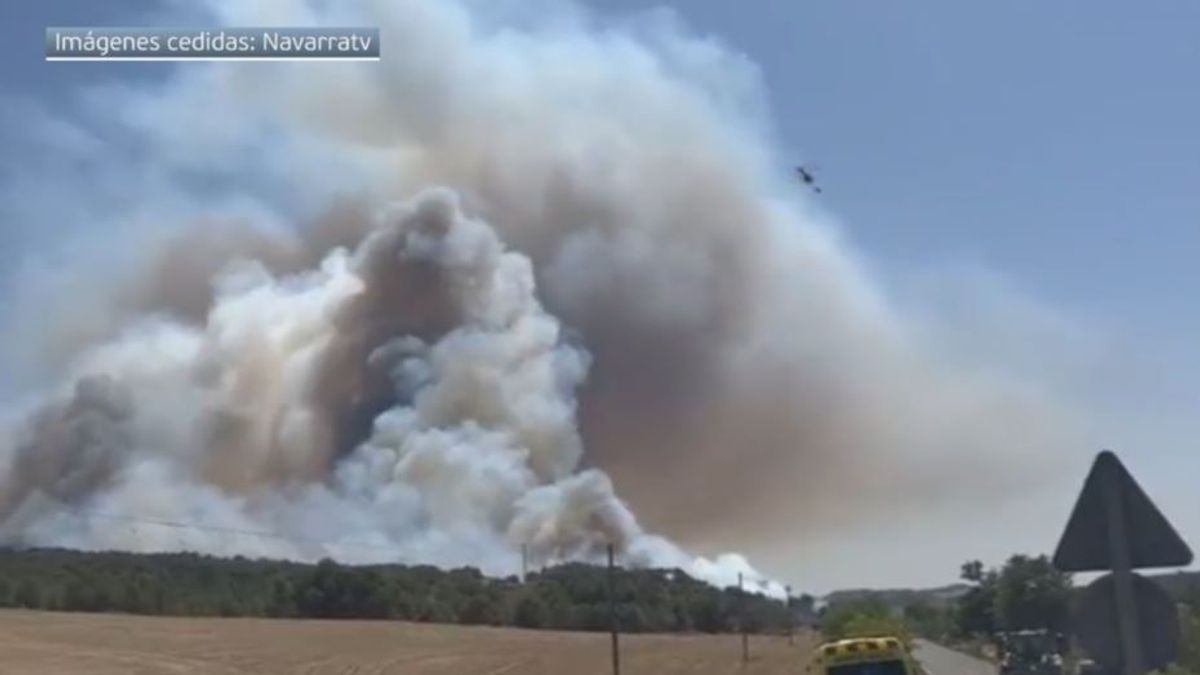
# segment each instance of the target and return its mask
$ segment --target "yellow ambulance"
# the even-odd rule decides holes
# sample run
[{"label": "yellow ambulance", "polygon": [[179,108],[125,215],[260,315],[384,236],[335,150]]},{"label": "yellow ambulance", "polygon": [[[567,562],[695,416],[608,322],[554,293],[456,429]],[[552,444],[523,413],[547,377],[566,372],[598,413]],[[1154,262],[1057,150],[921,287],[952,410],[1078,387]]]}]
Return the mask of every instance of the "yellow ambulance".
[{"label": "yellow ambulance", "polygon": [[825,643],[816,648],[806,671],[812,675],[925,675],[923,670],[901,639],[890,636],[850,638]]}]

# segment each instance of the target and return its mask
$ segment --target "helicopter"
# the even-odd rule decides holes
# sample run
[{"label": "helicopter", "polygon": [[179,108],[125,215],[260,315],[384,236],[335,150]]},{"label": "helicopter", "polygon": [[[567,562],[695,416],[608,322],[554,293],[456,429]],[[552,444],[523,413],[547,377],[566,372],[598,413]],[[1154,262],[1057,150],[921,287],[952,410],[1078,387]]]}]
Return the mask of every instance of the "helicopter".
[{"label": "helicopter", "polygon": [[797,175],[801,182],[810,187],[815,193],[819,194],[823,193],[821,187],[817,184],[814,176],[810,168],[803,166],[797,166],[795,169]]}]

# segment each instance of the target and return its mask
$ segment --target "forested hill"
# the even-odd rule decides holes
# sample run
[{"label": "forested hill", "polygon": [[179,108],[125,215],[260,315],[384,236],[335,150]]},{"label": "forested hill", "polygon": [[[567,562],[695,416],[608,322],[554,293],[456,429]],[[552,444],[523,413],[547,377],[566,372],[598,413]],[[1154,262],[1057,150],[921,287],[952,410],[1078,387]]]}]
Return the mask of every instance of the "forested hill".
[{"label": "forested hill", "polygon": [[1200,571],[1176,571],[1147,575],[1175,599],[1180,600],[1186,598],[1200,598]]},{"label": "forested hill", "polygon": [[920,604],[936,607],[945,607],[950,606],[969,590],[969,585],[958,583],[936,588],[918,589],[858,589],[840,590],[829,593],[823,599],[826,604],[831,606],[873,600],[882,602],[888,606],[901,609],[908,606]]},{"label": "forested hill", "polygon": [[[970,586],[961,582],[940,587],[916,589],[850,589],[833,591],[822,598],[824,603],[831,606],[850,604],[868,601],[880,602],[896,610],[918,605],[939,608],[951,607],[970,590]],[[1159,585],[1173,598],[1180,600],[1200,595],[1200,571],[1174,571],[1170,572],[1143,574]],[[1074,592],[1078,594],[1084,592],[1086,586],[1078,586]]]},{"label": "forested hill", "polygon": [[[589,565],[569,564],[530,574],[525,584],[514,577],[502,579],[487,577],[474,568],[443,570],[435,567],[394,565],[344,566],[327,560],[314,565],[272,560],[229,559],[191,554],[143,554],[42,549],[0,551],[0,606],[70,611],[119,612],[140,614],[325,618],[373,618],[445,623],[505,625],[573,630],[608,630],[609,622],[606,569]],[[751,632],[786,631],[789,614],[783,602],[731,589],[717,589],[678,570],[616,570],[614,588],[620,629],[627,632],[737,631],[742,616]]]}]

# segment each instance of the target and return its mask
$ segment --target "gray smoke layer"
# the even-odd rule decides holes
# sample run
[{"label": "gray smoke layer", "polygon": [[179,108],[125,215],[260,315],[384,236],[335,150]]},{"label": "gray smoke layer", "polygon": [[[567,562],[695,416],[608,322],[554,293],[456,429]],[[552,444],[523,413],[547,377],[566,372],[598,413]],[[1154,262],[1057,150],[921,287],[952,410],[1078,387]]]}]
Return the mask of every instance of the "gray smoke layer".
[{"label": "gray smoke layer", "polygon": [[[780,533],[811,535],[875,514],[987,501],[1042,473],[1045,458],[1074,439],[1073,411],[1036,382],[965,367],[926,348],[920,327],[897,315],[821,217],[791,194],[775,164],[755,70],[735,55],[657,18],[635,28],[599,25],[583,11],[555,10],[551,18],[516,15],[491,5],[417,2],[375,3],[362,15],[298,0],[270,4],[213,2],[212,14],[230,25],[316,23],[381,25],[386,57],[381,64],[227,65],[181,69],[161,86],[96,92],[109,124],[148,148],[153,170],[169,177],[206,176],[221,189],[221,212],[176,180],[167,210],[193,224],[136,237],[136,254],[122,273],[80,284],[38,321],[36,361],[63,386],[3,421],[0,456],[6,467],[0,505],[4,540],[90,547],[184,548],[291,556],[410,559],[512,572],[524,542],[542,559],[594,559],[606,541],[616,541],[631,562],[680,565],[717,582],[751,570],[739,555],[694,560],[654,531],[709,554],[730,545],[755,552]],[[81,511],[220,524],[225,530],[195,531],[87,517]],[[285,532],[288,541],[241,536],[239,530]],[[158,197],[142,194],[143,208],[154,211]]]}]

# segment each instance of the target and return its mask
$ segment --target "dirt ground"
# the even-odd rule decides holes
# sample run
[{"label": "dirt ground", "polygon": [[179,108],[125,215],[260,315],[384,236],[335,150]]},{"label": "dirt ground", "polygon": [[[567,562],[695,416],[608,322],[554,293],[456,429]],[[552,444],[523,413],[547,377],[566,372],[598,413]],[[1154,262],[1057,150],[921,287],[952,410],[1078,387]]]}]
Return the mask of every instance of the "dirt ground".
[{"label": "dirt ground", "polygon": [[[606,675],[611,672],[609,635],[411,624],[394,622],[176,618],[13,611],[0,611],[0,674],[74,675],[161,674],[261,674],[548,675]],[[742,665],[739,635],[725,636],[621,636],[622,675],[668,674],[709,675],[732,673],[747,675],[802,674],[810,640],[798,635],[793,646],[783,637],[750,637],[751,662]]]}]

